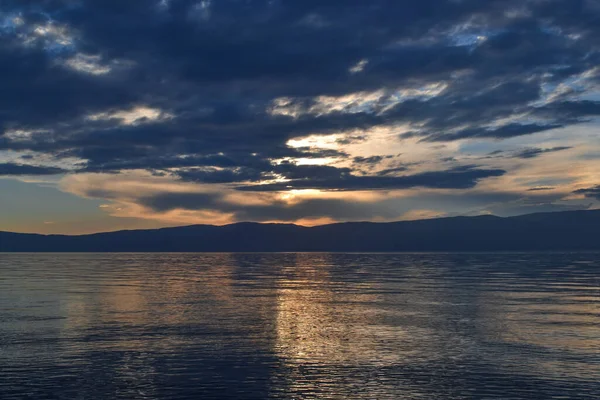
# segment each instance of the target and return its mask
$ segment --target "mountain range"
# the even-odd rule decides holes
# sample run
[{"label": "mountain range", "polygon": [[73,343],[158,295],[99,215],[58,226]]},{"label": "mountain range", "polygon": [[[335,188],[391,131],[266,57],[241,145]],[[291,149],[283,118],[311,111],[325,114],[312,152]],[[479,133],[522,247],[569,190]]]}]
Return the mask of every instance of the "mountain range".
[{"label": "mountain range", "polygon": [[600,210],[576,211],[532,214],[505,218],[489,215],[469,217],[454,217],[385,223],[361,222],[340,223],[311,227],[288,224],[238,223],[224,226],[198,225],[162,229],[121,231],[74,236],[62,235],[47,235],[0,232],[0,252],[382,252],[461,251],[565,251],[600,250]]}]

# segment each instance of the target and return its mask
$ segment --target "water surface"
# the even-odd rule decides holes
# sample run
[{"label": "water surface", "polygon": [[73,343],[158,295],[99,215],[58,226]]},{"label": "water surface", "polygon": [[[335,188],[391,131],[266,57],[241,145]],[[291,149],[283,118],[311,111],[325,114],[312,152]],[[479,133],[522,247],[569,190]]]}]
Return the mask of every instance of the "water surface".
[{"label": "water surface", "polygon": [[0,399],[479,399],[600,399],[600,253],[567,254],[0,254]]}]

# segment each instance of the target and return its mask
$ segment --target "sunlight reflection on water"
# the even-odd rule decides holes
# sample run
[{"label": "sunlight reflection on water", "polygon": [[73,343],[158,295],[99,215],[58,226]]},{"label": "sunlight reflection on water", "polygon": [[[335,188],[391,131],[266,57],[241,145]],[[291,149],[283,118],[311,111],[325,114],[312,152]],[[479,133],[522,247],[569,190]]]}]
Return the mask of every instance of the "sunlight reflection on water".
[{"label": "sunlight reflection on water", "polygon": [[600,398],[600,254],[42,254],[0,254],[0,399],[183,399],[187,398],[244,399],[466,399],[473,398],[528,399],[569,398],[585,399]]}]

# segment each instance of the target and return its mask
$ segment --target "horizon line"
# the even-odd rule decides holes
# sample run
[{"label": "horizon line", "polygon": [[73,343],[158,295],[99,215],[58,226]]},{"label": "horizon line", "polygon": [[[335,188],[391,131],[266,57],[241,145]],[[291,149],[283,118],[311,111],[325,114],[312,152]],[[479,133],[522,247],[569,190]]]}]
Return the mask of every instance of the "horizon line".
[{"label": "horizon line", "polygon": [[167,226],[158,228],[122,229],[111,231],[101,231],[89,233],[78,234],[42,233],[28,232],[8,231],[0,230],[0,233],[24,235],[31,235],[49,237],[53,236],[74,237],[78,237],[117,233],[122,232],[134,232],[155,231],[196,227],[211,227],[220,228],[248,224],[269,226],[267,225],[291,226],[308,229],[330,226],[348,224],[378,224],[382,225],[389,224],[430,221],[459,218],[473,218],[490,217],[504,219],[508,219],[534,215],[578,213],[579,212],[589,212],[600,211],[600,207],[596,209],[590,209],[538,212],[521,214],[510,216],[499,216],[492,214],[468,215],[455,215],[416,219],[387,221],[370,221],[366,220],[354,221],[342,221],[316,225],[303,225],[294,223],[278,222],[241,221],[232,223],[219,225],[215,224],[196,224],[172,226]]}]

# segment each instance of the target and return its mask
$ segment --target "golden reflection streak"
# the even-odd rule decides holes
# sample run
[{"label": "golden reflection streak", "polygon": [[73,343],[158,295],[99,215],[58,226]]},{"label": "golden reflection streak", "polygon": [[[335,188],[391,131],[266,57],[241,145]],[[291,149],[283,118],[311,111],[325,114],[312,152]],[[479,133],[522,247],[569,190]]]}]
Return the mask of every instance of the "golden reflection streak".
[{"label": "golden reflection streak", "polygon": [[[372,387],[362,384],[360,396],[353,385],[335,380],[313,379],[306,374],[305,368],[349,368],[370,366],[378,368],[406,363],[408,332],[397,326],[386,326],[380,323],[381,316],[376,309],[378,302],[382,301],[381,295],[368,293],[377,288],[370,284],[355,282],[349,283],[335,282],[331,274],[332,256],[323,254],[318,261],[316,255],[297,254],[296,265],[289,268],[289,275],[278,282],[275,350],[278,357],[284,361],[285,379],[289,391],[329,399],[372,398],[375,393],[402,393],[402,386],[395,382],[380,381]],[[390,342],[398,343],[393,352],[384,350],[390,348]],[[353,287],[348,291],[348,285]]]}]

